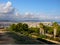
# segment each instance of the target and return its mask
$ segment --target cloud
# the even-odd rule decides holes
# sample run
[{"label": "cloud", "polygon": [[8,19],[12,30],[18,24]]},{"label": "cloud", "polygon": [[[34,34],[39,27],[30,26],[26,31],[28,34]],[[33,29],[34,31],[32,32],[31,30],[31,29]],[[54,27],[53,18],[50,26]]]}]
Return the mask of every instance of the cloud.
[{"label": "cloud", "polygon": [[60,16],[52,16],[49,14],[41,13],[37,13],[25,12],[25,14],[23,14],[23,15],[16,11],[16,10],[12,5],[12,3],[8,1],[8,2],[4,4],[0,4],[0,20],[59,20],[60,18]]},{"label": "cloud", "polygon": [[9,13],[14,10],[13,9],[11,2],[7,2],[6,4],[0,4],[1,5],[0,8],[0,13]]},{"label": "cloud", "polygon": [[11,2],[8,1],[6,4],[0,4],[0,19],[4,19],[2,20],[7,19],[12,19],[14,15],[15,10],[12,6]]}]

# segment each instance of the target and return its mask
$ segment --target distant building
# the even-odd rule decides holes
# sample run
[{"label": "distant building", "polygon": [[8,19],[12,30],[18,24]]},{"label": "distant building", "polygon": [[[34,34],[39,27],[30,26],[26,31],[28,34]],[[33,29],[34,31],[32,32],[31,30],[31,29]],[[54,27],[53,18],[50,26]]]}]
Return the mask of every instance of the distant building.
[{"label": "distant building", "polygon": [[39,23],[43,23],[45,25],[51,26],[52,24],[52,22],[22,22],[28,24],[29,27],[39,27]]},{"label": "distant building", "polygon": [[52,24],[52,22],[40,22],[43,23],[45,25],[51,26]]},{"label": "distant building", "polygon": [[[39,27],[39,23],[43,23],[45,25],[51,26],[52,24],[52,22],[22,22],[20,23],[24,23],[28,24],[29,27]],[[0,22],[0,28],[4,28],[8,27],[12,24],[18,24],[14,22]]]},{"label": "distant building", "polygon": [[0,28],[5,28],[10,26],[12,24],[8,22],[0,22]]}]

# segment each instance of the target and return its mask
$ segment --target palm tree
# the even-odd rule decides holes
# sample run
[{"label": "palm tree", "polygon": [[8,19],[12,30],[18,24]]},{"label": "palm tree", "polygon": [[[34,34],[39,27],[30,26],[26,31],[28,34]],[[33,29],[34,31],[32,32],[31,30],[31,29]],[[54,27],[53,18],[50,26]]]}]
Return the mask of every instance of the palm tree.
[{"label": "palm tree", "polygon": [[53,24],[54,34],[54,38],[56,38],[56,34],[57,32],[58,26],[57,22],[54,22]]},{"label": "palm tree", "polygon": [[40,28],[40,34],[44,35],[44,27],[43,29],[44,25],[41,23],[39,24]]}]

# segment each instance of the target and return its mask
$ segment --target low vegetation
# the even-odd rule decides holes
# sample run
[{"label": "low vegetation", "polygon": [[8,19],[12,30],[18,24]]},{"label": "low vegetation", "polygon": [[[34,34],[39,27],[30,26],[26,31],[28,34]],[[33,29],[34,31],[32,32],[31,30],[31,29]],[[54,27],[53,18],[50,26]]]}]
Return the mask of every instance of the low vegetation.
[{"label": "low vegetation", "polygon": [[[23,35],[30,37],[32,37],[33,34],[36,38],[47,38],[52,40],[60,41],[60,38],[56,38],[59,37],[60,37],[60,25],[58,25],[55,21],[51,26],[47,26],[42,24],[43,23],[38,24],[40,25],[40,28],[36,27],[28,27],[28,25],[24,23],[25,24],[20,23],[16,24],[12,24],[9,28],[6,29],[13,32],[16,32]],[[54,36],[51,37],[47,36],[44,34],[49,34]],[[54,38],[53,39],[53,37],[54,37]],[[56,40],[56,39],[57,39],[58,40]]]}]

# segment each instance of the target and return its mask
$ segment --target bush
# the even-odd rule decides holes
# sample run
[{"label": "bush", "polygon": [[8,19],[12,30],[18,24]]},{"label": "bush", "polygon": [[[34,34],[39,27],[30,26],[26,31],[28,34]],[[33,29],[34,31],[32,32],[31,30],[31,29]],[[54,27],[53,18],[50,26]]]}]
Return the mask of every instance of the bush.
[{"label": "bush", "polygon": [[14,24],[13,23],[10,27],[11,31],[15,31],[16,29],[16,25]]},{"label": "bush", "polygon": [[32,33],[38,33],[39,35],[39,28],[34,27],[30,27],[32,28],[29,28],[29,32]]},{"label": "bush", "polygon": [[46,36],[44,35],[39,35],[39,38],[46,38]]},{"label": "bush", "polygon": [[60,37],[60,27],[59,25],[57,32],[57,37]]}]

